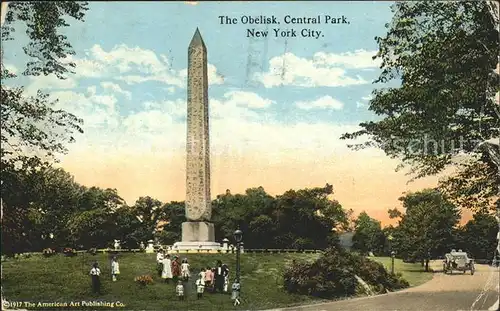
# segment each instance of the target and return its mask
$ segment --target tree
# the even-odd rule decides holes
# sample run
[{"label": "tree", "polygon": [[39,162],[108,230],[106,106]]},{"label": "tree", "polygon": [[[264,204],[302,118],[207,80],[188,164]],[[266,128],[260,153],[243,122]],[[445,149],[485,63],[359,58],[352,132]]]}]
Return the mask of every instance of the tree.
[{"label": "tree", "polygon": [[96,187],[87,188],[83,187],[84,191],[78,203],[78,210],[69,218],[66,228],[68,236],[67,241],[74,247],[82,247],[86,248],[97,247],[106,247],[116,238],[117,232],[117,225],[114,219],[114,213],[124,205],[124,201],[118,194],[116,189],[103,189]]},{"label": "tree", "polygon": [[461,164],[458,172],[440,182],[440,188],[449,195],[450,199],[458,206],[472,210],[476,212],[485,212],[493,210],[495,205],[499,203],[497,193],[497,185],[500,184],[500,176],[497,172],[497,167],[491,160],[488,155],[484,154],[478,161],[469,161]]},{"label": "tree", "polygon": [[290,190],[279,196],[275,197],[271,196],[261,187],[247,189],[245,194],[232,194],[228,191],[225,195],[220,195],[213,202],[213,219],[215,226],[217,239],[232,238],[233,233],[238,227],[245,233],[245,246],[249,248],[288,248],[311,249],[323,249],[330,245],[334,245],[337,241],[334,229],[338,227],[345,227],[347,223],[347,216],[339,202],[330,198],[333,193],[333,187],[328,184],[324,187],[298,190]]},{"label": "tree", "polygon": [[181,231],[182,223],[187,221],[185,214],[185,202],[177,202],[173,201],[165,204],[162,208],[163,210],[163,216],[167,223],[163,225],[163,229],[157,236],[158,240],[163,244],[172,244],[176,242],[181,240]]},{"label": "tree", "polygon": [[[55,101],[50,101],[47,94],[40,92],[35,96],[25,96],[23,87],[9,87],[5,85],[6,79],[16,77],[3,66],[3,52],[0,56],[1,100],[1,144],[0,151],[2,171],[8,160],[12,163],[26,162],[30,158],[38,160],[28,162],[38,166],[43,162],[54,158],[54,154],[66,152],[65,143],[74,141],[73,133],[82,132],[81,125],[82,121],[75,116],[64,111],[53,108]],[[70,25],[66,22],[67,16],[82,22],[87,8],[87,2],[65,1],[32,1],[30,2],[11,2],[3,24],[1,38],[2,42],[15,39],[11,35],[17,28],[25,26],[29,41],[23,48],[30,60],[27,64],[23,74],[27,76],[34,76],[55,74],[59,79],[65,79],[68,73],[72,73],[71,68],[75,67],[74,62],[69,62],[67,56],[76,54],[66,36],[61,34],[61,29]]]},{"label": "tree", "polygon": [[[82,187],[74,181],[73,176],[61,169],[55,169],[46,164],[37,170],[27,170],[24,166],[17,169],[9,165],[4,168],[2,175],[3,186],[2,191],[2,201],[6,214],[2,221],[2,252],[8,254],[31,250],[36,250],[62,243],[66,240],[65,230],[67,221],[78,209],[78,203],[82,194]],[[31,163],[23,163],[29,167]]]},{"label": "tree", "polygon": [[141,221],[137,218],[136,214],[133,208],[129,206],[125,205],[114,211],[113,215],[114,227],[108,228],[114,232],[114,239],[120,240],[120,245],[125,248],[137,248],[140,244],[141,240],[143,243],[144,241],[142,234],[143,233]]},{"label": "tree", "polygon": [[467,222],[460,230],[460,240],[461,248],[471,254],[472,254],[473,258],[480,259],[486,259],[491,260],[494,256],[494,252],[496,243],[497,229],[497,222],[493,216],[485,212],[481,212],[474,214],[473,219]]},{"label": "tree", "polygon": [[[376,37],[380,49],[374,58],[380,59],[382,72],[376,83],[399,82],[397,86],[374,90],[369,109],[382,118],[377,121],[360,123],[362,129],[354,133],[343,134],[342,138],[351,139],[366,135],[372,137],[367,143],[352,146],[358,148],[376,146],[382,149],[388,156],[401,159],[403,165],[409,165],[416,178],[438,173],[459,160],[476,160],[481,157],[486,157],[494,164],[495,176],[500,175],[500,104],[494,97],[499,90],[499,73],[495,71],[499,61],[498,4],[492,1],[458,2],[419,1],[415,2],[397,2],[393,7],[394,16],[385,37]],[[500,197],[500,184],[497,177],[490,182],[496,186],[496,197]],[[500,230],[500,202],[496,203],[496,212]],[[497,248],[500,253],[500,240]]]},{"label": "tree", "polygon": [[385,241],[385,236],[382,230],[380,221],[372,218],[364,211],[359,214],[359,215],[355,221],[355,229],[353,239],[353,249],[365,254],[372,252],[379,255],[383,253],[384,249]]},{"label": "tree", "polygon": [[132,208],[135,216],[140,220],[142,224],[141,228],[142,232],[140,235],[144,241],[153,239],[156,228],[159,221],[164,218],[164,209],[162,208],[164,205],[162,202],[156,199],[147,196],[145,197],[141,197],[137,200]]},{"label": "tree", "polygon": [[439,256],[449,251],[454,245],[454,229],[457,225],[460,218],[460,214],[457,208],[440,192],[434,189],[426,189],[422,191],[414,193],[409,193],[400,198],[406,213],[402,215],[397,228],[394,233],[393,248],[399,256],[408,259],[426,261],[426,272],[428,269],[428,259]]}]

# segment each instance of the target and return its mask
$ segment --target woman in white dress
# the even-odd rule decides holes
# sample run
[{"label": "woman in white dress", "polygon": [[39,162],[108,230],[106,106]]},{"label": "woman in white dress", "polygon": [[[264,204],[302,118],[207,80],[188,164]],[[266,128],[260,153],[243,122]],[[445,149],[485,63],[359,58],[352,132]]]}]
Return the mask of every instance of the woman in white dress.
[{"label": "woman in white dress", "polygon": [[162,264],[164,257],[164,251],[161,249],[160,249],[157,254],[156,260],[157,262],[157,266],[158,276],[161,277],[163,269],[163,264]]},{"label": "woman in white dress", "polygon": [[181,271],[182,277],[185,281],[189,281],[188,280],[190,276],[189,264],[187,258],[184,258],[181,265]]},{"label": "woman in white dress", "polygon": [[116,257],[113,257],[111,265],[112,282],[117,280],[117,275],[121,274],[120,273],[119,266],[119,264]]},{"label": "woman in white dress", "polygon": [[162,279],[164,279],[166,283],[169,283],[170,279],[172,279],[173,278],[171,266],[171,261],[170,256],[168,253],[163,260],[162,262],[163,266],[162,275],[161,274]]}]

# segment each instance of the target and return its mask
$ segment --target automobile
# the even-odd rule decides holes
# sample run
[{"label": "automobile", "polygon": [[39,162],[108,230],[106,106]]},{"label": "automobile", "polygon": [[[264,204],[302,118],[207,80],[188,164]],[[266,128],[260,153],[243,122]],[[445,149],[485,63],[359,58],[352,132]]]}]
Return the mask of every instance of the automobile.
[{"label": "automobile", "polygon": [[474,275],[475,269],[474,264],[474,260],[468,257],[467,253],[461,250],[457,251],[453,250],[449,253],[445,254],[445,258],[443,261],[443,271],[446,275],[448,272],[453,275],[453,271],[461,271],[465,274],[469,270],[473,276]]}]

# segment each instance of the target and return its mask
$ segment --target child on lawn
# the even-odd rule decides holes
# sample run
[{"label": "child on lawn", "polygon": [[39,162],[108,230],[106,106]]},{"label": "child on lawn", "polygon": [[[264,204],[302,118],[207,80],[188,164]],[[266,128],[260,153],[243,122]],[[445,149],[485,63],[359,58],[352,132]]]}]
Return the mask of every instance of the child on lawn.
[{"label": "child on lawn", "polygon": [[205,289],[205,285],[204,278],[201,273],[198,276],[198,278],[195,283],[197,291],[197,299],[201,299],[203,295]]},{"label": "child on lawn", "polygon": [[98,264],[96,261],[93,265],[92,269],[90,270],[90,274],[92,281],[92,287],[93,293],[98,294],[100,294],[100,284],[101,286],[100,279],[100,274],[101,272],[98,266]]},{"label": "child on lawn", "polygon": [[113,282],[117,281],[117,275],[120,274],[119,265],[118,261],[116,256],[112,258],[111,268],[112,280]]},{"label": "child on lawn", "polygon": [[189,277],[190,277],[189,264],[187,258],[184,258],[181,265],[181,275],[184,281],[188,281]]},{"label": "child on lawn", "polygon": [[184,300],[184,287],[181,280],[179,280],[177,285],[176,288],[176,293],[179,299],[180,300]]}]

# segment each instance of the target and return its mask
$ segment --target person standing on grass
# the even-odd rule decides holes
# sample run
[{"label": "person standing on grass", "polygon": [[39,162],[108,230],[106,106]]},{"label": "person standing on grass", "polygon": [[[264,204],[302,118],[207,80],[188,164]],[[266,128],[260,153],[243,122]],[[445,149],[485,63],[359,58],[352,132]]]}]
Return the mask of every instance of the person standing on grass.
[{"label": "person standing on grass", "polygon": [[169,283],[173,276],[172,274],[171,263],[170,255],[168,253],[163,260],[162,262],[163,268],[161,276],[163,280],[167,283]]},{"label": "person standing on grass", "polygon": [[213,278],[214,274],[212,270],[208,265],[205,271],[205,286],[208,290],[208,291],[212,292],[213,282]]},{"label": "person standing on grass", "polygon": [[112,280],[113,282],[117,281],[117,275],[120,274],[119,265],[118,261],[116,256],[115,255],[112,259],[111,268]]},{"label": "person standing on grass", "polygon": [[172,273],[174,282],[177,283],[177,281],[181,275],[181,267],[179,261],[178,256],[174,256],[172,263]]},{"label": "person standing on grass", "polygon": [[163,269],[163,262],[162,264],[164,257],[164,251],[161,249],[159,249],[157,253],[156,262],[157,260],[157,266],[158,276],[161,277]]},{"label": "person standing on grass", "polygon": [[203,295],[205,289],[204,274],[200,273],[199,275],[198,273],[198,278],[195,283],[197,291],[197,299],[201,299]]},{"label": "person standing on grass", "polygon": [[101,272],[98,266],[98,264],[96,261],[93,265],[92,269],[90,270],[90,274],[92,282],[92,287],[93,293],[98,294],[102,293],[101,292],[100,287],[101,285],[100,280],[100,276]]},{"label": "person standing on grass", "polygon": [[187,258],[184,258],[181,265],[181,271],[182,277],[184,281],[188,281],[190,276],[189,265]]},{"label": "person standing on grass", "polygon": [[184,300],[184,287],[181,280],[179,280],[176,287],[176,293],[179,299],[180,300]]},{"label": "person standing on grass", "polygon": [[225,264],[223,264],[223,268],[224,274],[223,272],[224,278],[224,283],[223,290],[226,294],[228,292],[229,278],[229,269],[227,265]]},{"label": "person standing on grass", "polygon": [[205,268],[202,268],[199,273],[198,276],[199,279],[200,277],[204,286],[206,285],[205,282],[206,271]]},{"label": "person standing on grass", "polygon": [[219,259],[217,262],[217,265],[214,272],[214,280],[215,286],[214,291],[217,292],[223,292],[224,282],[224,274],[225,274],[223,266],[221,261]]}]

